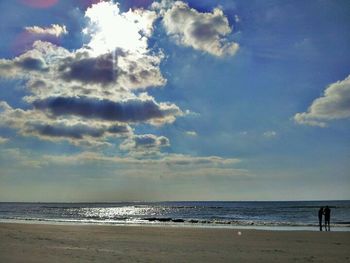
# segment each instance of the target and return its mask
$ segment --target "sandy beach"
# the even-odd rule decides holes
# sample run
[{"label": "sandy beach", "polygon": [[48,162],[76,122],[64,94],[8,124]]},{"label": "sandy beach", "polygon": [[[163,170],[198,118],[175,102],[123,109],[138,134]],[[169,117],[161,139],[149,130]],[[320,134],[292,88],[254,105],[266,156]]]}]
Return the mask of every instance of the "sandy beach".
[{"label": "sandy beach", "polygon": [[202,228],[130,226],[64,225],[24,224],[16,224],[0,223],[0,262],[168,262],[305,262],[350,262],[350,232],[322,232],[300,231],[272,231]]}]

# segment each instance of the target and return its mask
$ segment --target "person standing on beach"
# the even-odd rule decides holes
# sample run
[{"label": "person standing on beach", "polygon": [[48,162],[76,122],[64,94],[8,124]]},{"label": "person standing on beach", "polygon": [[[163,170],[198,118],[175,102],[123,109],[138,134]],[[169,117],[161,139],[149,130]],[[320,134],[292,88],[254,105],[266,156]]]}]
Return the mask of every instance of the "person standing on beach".
[{"label": "person standing on beach", "polygon": [[322,231],[322,219],[324,212],[323,206],[322,208],[321,206],[318,212],[318,216],[319,222],[320,231]]},{"label": "person standing on beach", "polygon": [[[327,231],[330,231],[330,215],[331,211],[329,207],[327,205],[325,209],[324,208],[325,222],[325,230]],[[328,230],[327,230],[327,226],[328,226]]]}]

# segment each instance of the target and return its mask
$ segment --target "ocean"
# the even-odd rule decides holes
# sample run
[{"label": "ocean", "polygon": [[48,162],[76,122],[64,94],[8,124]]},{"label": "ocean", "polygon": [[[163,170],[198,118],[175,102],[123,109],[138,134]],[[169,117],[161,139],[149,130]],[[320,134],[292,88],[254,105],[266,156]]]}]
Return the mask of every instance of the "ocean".
[{"label": "ocean", "polygon": [[331,209],[331,222],[332,230],[339,231],[350,231],[350,201],[294,201],[272,202],[247,202],[239,201],[235,202],[221,201],[200,202],[194,201],[180,202],[124,202],[100,203],[0,203],[0,222],[23,222],[46,223],[89,224],[148,225],[168,225],[210,227],[253,228],[259,229],[292,230],[318,230],[318,208],[328,205]]}]

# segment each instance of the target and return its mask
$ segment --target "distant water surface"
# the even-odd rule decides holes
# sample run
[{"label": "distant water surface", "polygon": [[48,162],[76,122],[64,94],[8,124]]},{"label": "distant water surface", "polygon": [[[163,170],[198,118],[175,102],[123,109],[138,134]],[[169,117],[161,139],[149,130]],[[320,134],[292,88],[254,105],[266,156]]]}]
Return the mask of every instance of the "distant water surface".
[{"label": "distant water surface", "polygon": [[350,201],[316,201],[270,202],[193,202],[188,201],[184,202],[127,202],[105,203],[0,203],[0,221],[26,221],[72,223],[115,224],[152,224],[160,225],[164,224],[179,225],[221,226],[234,227],[267,227],[271,228],[284,227],[291,229],[309,228],[317,230],[318,220],[317,214],[319,207],[328,205],[331,209],[331,223],[335,230],[350,231]]}]

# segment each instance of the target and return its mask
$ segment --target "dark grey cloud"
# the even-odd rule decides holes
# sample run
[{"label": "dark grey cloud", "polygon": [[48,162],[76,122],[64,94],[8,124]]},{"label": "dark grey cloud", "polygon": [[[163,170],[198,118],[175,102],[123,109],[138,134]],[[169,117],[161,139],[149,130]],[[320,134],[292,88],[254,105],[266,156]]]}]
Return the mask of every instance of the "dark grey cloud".
[{"label": "dark grey cloud", "polygon": [[[150,86],[154,85],[155,86],[165,84],[164,80],[163,80],[158,67],[157,62],[153,64],[152,65],[152,61],[148,61],[145,59],[142,60],[140,59],[137,61],[128,61],[129,64],[126,69],[123,70],[123,73],[124,77],[130,81],[130,86],[132,86],[141,87],[150,85]],[[145,85],[144,84],[144,83],[150,83]]]},{"label": "dark grey cloud", "polygon": [[62,118],[51,118],[40,111],[30,110],[14,109],[5,102],[0,102],[0,126],[10,127],[18,130],[20,134],[25,135],[35,136],[42,139],[54,141],[64,140],[65,139],[76,144],[82,144],[97,145],[103,143],[108,137],[130,137],[132,134],[132,130],[128,124],[116,123],[111,124],[109,123],[93,120],[82,120],[78,118],[66,118],[62,120]]},{"label": "dark grey cloud", "polygon": [[113,126],[109,127],[107,131],[112,134],[122,134],[126,133],[125,134],[130,132],[130,130],[128,126],[118,125],[111,125]]},{"label": "dark grey cloud", "polygon": [[163,86],[166,82],[160,71],[159,65],[163,57],[161,53],[154,55],[143,54],[141,57],[132,53],[117,49],[112,53],[108,53],[96,57],[92,57],[86,52],[78,53],[71,57],[61,60],[57,72],[59,78],[67,82],[78,81],[85,84],[114,85],[114,87],[131,90],[134,89],[145,89],[149,87]]},{"label": "dark grey cloud", "polygon": [[85,83],[108,84],[116,81],[118,75],[118,71],[116,67],[115,62],[111,54],[106,54],[96,57],[92,57],[77,59],[67,59],[60,65],[59,70],[61,72],[61,76],[64,80],[69,81],[76,80]]},{"label": "dark grey cloud", "polygon": [[28,53],[23,55],[12,60],[2,59],[0,59],[0,77],[13,77],[17,75],[22,75],[36,72],[41,74],[45,74],[48,70],[48,68],[44,60],[41,58],[34,56],[33,55],[33,54]]},{"label": "dark grey cloud", "polygon": [[27,83],[30,88],[32,89],[36,89],[45,88],[46,86],[46,85],[45,81],[41,80],[34,79],[36,80],[32,81],[31,81]]},{"label": "dark grey cloud", "polygon": [[74,139],[81,139],[85,136],[97,137],[101,137],[103,136],[105,132],[103,129],[99,128],[90,127],[86,125],[78,125],[68,126],[62,125],[40,124],[36,124],[31,126],[29,131],[31,131],[31,133],[37,133],[40,135],[50,137],[62,137]]},{"label": "dark grey cloud", "polygon": [[163,136],[159,137],[149,134],[145,134],[147,135],[142,135],[136,136],[134,137],[135,145],[136,148],[141,148],[139,147],[146,148],[161,147],[170,145],[169,144],[169,139]]},{"label": "dark grey cloud", "polygon": [[30,57],[26,57],[14,63],[16,65],[26,70],[43,71],[47,70],[45,63],[42,59],[34,58]]},{"label": "dark grey cloud", "polygon": [[101,100],[84,97],[80,98],[72,97],[51,97],[46,99],[34,101],[33,104],[36,109],[43,110],[47,110],[52,114],[56,116],[73,115],[91,119],[96,119],[112,121],[127,122],[145,122],[150,121],[153,119],[162,119],[166,122],[167,117],[173,117],[182,113],[176,105],[170,104],[163,104],[165,103],[158,104],[153,100],[130,99],[130,100],[116,102],[108,100]]},{"label": "dark grey cloud", "polygon": [[83,139],[87,137],[99,138],[110,135],[117,136],[127,136],[130,131],[129,127],[124,125],[114,125],[109,127],[105,126],[96,126],[98,125],[91,126],[83,124],[69,125],[64,124],[60,123],[47,124],[43,123],[38,123],[34,124],[30,123],[25,128],[25,133],[33,134],[38,136],[63,138],[74,139]]}]

